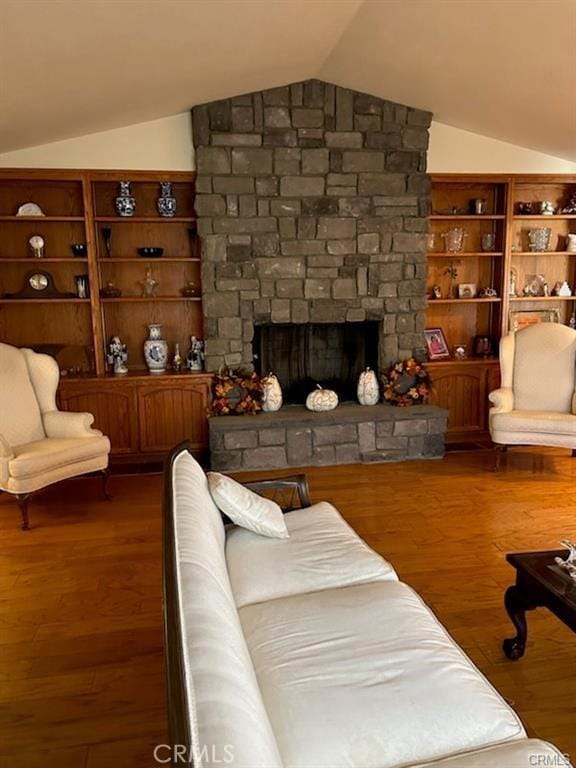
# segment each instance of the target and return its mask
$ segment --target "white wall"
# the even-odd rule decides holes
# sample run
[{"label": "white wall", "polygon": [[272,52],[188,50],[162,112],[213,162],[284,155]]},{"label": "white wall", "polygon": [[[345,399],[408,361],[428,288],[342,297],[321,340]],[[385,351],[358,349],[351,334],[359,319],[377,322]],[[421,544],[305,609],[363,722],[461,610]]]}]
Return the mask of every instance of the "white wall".
[{"label": "white wall", "polygon": [[[185,112],[162,119],[7,153],[0,155],[0,167],[65,168],[170,170],[192,170],[194,166],[190,112]],[[434,122],[431,128],[428,171],[434,173],[576,173],[576,164],[511,144]]]},{"label": "white wall", "polygon": [[433,121],[431,128],[428,161],[428,172],[433,173],[576,173],[576,163],[460,129]]},{"label": "white wall", "polygon": [[117,169],[166,170],[194,170],[194,159],[190,113],[186,112],[161,119],[38,146],[0,154],[0,167]]}]

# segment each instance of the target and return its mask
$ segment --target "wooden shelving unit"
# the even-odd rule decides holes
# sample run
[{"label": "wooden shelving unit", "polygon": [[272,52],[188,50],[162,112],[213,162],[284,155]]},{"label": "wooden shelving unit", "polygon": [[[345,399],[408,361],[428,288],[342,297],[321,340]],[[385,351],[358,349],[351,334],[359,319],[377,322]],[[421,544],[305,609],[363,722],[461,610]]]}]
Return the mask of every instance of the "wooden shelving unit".
[{"label": "wooden shelving unit", "polygon": [[[190,438],[199,453],[207,447],[206,415],[211,377],[207,374],[148,375],[142,351],[150,323],[161,323],[172,355],[176,342],[185,357],[192,335],[202,338],[201,260],[194,208],[194,173],[167,172],[52,171],[12,169],[0,171],[0,340],[22,347],[27,346],[55,354],[62,368],[79,368],[80,375],[61,377],[60,404],[72,410],[88,410],[96,415],[96,425],[112,438],[113,454],[130,460],[157,458],[181,439]],[[75,275],[88,274],[90,298],[5,298],[5,294],[19,292],[26,274],[35,269],[50,273],[59,292],[76,293]],[[113,335],[119,335],[128,348],[130,376],[112,377],[105,362],[105,346]],[[136,203],[136,216],[123,218],[116,214],[115,204],[119,180],[130,180]],[[171,181],[178,214],[172,218],[161,217],[155,209],[161,181]],[[148,267],[157,281],[157,297],[142,297],[140,284]],[[33,258],[27,240],[36,233],[45,239],[45,258]],[[46,216],[16,216],[19,205],[30,201],[39,205]],[[163,247],[163,257],[150,259],[139,257],[138,247]],[[120,298],[101,297],[100,290],[110,281],[123,292]],[[86,243],[87,257],[72,257],[71,244]],[[185,297],[180,291],[191,281],[198,287],[199,296]],[[107,254],[102,228],[110,229],[111,259]]]},{"label": "wooden shelving unit", "polygon": [[[510,296],[511,276],[515,275],[518,294],[525,287],[529,275],[543,275],[552,290],[556,282],[566,280],[576,293],[576,254],[565,251],[567,233],[576,232],[576,215],[567,214],[545,215],[519,215],[518,202],[552,201],[557,210],[567,203],[569,196],[576,188],[576,176],[528,175],[463,175],[449,174],[432,176],[432,212],[429,218],[429,232],[435,234],[435,247],[428,255],[428,292],[431,297],[433,285],[440,285],[444,295],[442,299],[429,298],[427,313],[427,328],[442,328],[451,352],[456,345],[467,344],[468,356],[465,360],[450,359],[429,362],[434,384],[433,401],[450,410],[448,440],[455,442],[481,441],[487,437],[488,393],[498,385],[499,369],[497,357],[499,339],[511,328],[510,312],[552,309],[559,310],[561,322],[568,323],[576,307],[576,296]],[[459,299],[449,295],[450,281],[445,272],[451,262],[457,262],[458,277],[453,283],[473,283],[480,287],[494,287],[499,295],[496,299]],[[441,236],[451,225],[463,228],[467,234],[463,252],[453,254],[445,252]],[[552,233],[549,251],[533,252],[528,248],[527,229],[541,226],[550,227]],[[473,358],[473,339],[478,335],[491,337],[494,356],[487,358]],[[465,209],[478,197],[486,200],[486,215],[465,214],[449,215],[433,213],[440,210]],[[482,233],[492,232],[496,239],[496,251],[484,252],[480,248]]]}]

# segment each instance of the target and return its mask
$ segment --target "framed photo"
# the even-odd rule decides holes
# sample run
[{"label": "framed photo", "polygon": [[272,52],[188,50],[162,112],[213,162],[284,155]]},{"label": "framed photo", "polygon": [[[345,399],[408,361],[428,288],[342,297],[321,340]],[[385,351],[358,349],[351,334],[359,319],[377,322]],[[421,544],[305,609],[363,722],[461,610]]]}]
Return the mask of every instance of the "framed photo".
[{"label": "framed photo", "polygon": [[544,309],[540,310],[512,310],[509,314],[509,331],[516,332],[530,325],[545,322],[560,323],[560,311],[557,309]]},{"label": "framed photo", "polygon": [[424,333],[429,359],[432,360],[446,358],[450,356],[445,338],[441,328],[432,328],[424,331]]},{"label": "framed photo", "polygon": [[458,286],[458,298],[460,299],[475,298],[477,294],[477,285],[474,283],[459,283]]}]

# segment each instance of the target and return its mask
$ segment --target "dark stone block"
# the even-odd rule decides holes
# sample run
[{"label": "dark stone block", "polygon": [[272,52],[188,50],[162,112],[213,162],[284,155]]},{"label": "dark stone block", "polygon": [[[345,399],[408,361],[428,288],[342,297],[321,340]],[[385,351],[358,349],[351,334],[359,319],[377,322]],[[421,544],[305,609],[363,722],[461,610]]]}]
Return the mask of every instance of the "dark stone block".
[{"label": "dark stone block", "polygon": [[252,256],[252,247],[248,245],[228,245],[226,248],[226,258],[230,261],[248,261]]},{"label": "dark stone block", "polygon": [[273,128],[268,128],[264,131],[263,140],[263,145],[269,147],[296,147],[298,144],[298,139],[296,130],[291,129]]},{"label": "dark stone block", "polygon": [[225,100],[208,105],[208,112],[210,128],[213,131],[218,131],[218,132],[231,130],[232,125],[231,112],[231,104],[230,100]]},{"label": "dark stone block", "polygon": [[287,429],[287,441],[286,452],[289,465],[300,466],[307,464],[312,457],[312,429]]},{"label": "dark stone block", "polygon": [[334,198],[318,197],[310,197],[302,199],[302,215],[307,216],[325,216],[336,215],[338,212],[338,200]]},{"label": "dark stone block", "polygon": [[304,106],[312,108],[323,108],[324,104],[324,90],[325,84],[318,80],[309,80],[304,83],[303,96],[303,100]]},{"label": "dark stone block", "polygon": [[289,85],[266,90],[262,92],[263,103],[268,106],[283,106],[288,107],[290,104],[290,94]]},{"label": "dark stone block", "polygon": [[194,145],[196,148],[208,145],[210,141],[210,128],[208,114],[208,107],[205,105],[193,107],[192,112],[193,135],[194,141]]},{"label": "dark stone block", "polygon": [[386,153],[386,169],[395,172],[412,173],[418,170],[420,159],[419,153],[410,151],[394,151]]}]

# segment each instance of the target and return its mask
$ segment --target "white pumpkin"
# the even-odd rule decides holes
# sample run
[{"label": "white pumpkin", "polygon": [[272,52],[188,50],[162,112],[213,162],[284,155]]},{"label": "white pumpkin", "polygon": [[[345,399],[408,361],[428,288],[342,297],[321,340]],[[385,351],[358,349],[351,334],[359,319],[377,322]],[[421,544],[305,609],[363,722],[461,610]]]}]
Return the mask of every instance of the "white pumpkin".
[{"label": "white pumpkin", "polygon": [[357,388],[357,395],[360,405],[374,405],[378,403],[380,395],[378,381],[375,372],[368,367],[360,375]]},{"label": "white pumpkin", "polygon": [[332,390],[322,388],[320,385],[317,385],[317,389],[313,391],[307,396],[306,403],[306,408],[309,410],[318,412],[331,410],[337,407],[338,403],[338,395]]},{"label": "white pumpkin", "polygon": [[277,378],[273,373],[270,373],[262,380],[263,388],[262,410],[265,412],[274,412],[280,410],[283,402],[282,390],[279,382]]}]

